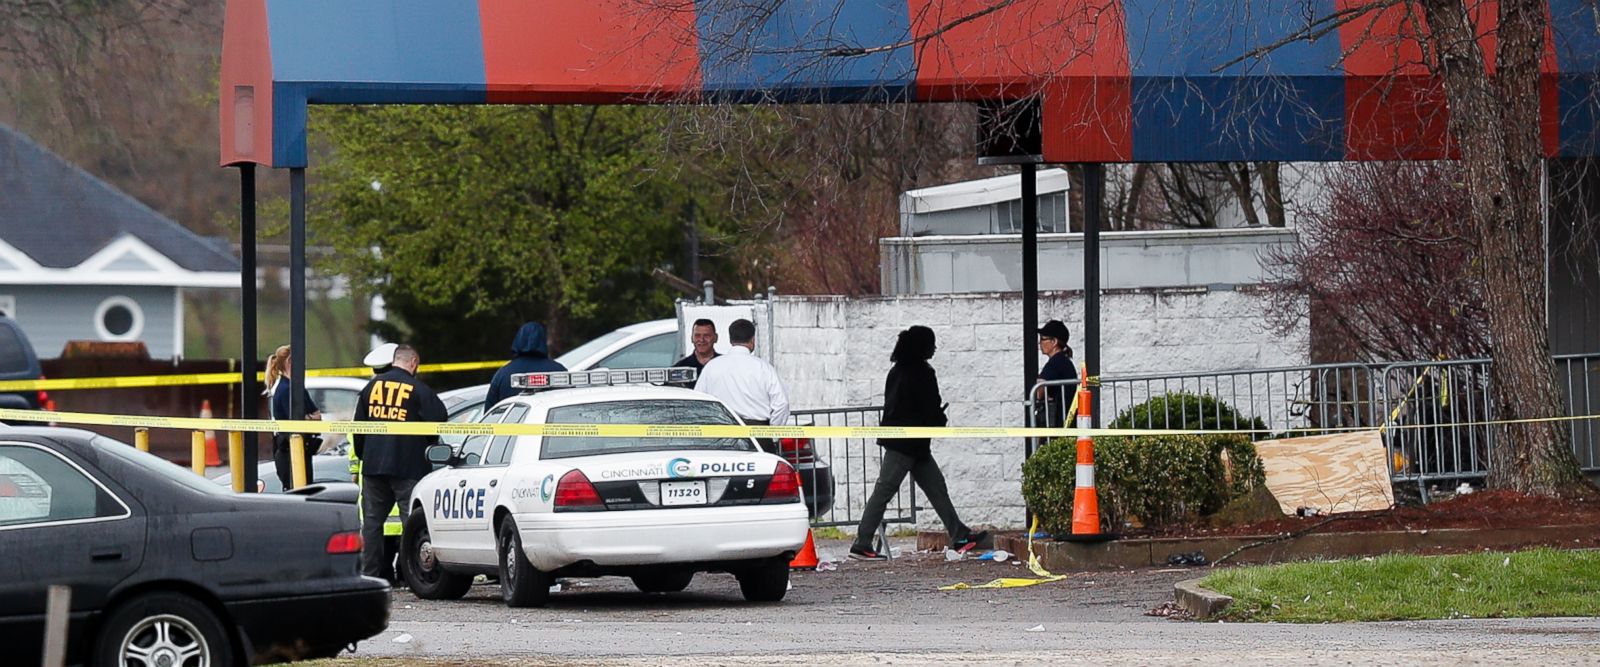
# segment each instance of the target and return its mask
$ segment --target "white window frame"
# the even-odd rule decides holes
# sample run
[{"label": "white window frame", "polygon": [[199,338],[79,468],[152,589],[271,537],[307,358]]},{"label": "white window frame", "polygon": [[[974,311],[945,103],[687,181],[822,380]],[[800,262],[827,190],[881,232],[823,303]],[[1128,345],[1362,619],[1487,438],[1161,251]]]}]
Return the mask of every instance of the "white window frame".
[{"label": "white window frame", "polygon": [[[142,308],[135,299],[125,296],[117,295],[105,298],[96,309],[93,319],[93,326],[100,339],[104,341],[138,341],[142,335],[145,322],[145,318]],[[104,318],[110,309],[120,305],[129,311],[132,317],[132,323],[128,331],[121,335],[115,335],[106,328]]]}]

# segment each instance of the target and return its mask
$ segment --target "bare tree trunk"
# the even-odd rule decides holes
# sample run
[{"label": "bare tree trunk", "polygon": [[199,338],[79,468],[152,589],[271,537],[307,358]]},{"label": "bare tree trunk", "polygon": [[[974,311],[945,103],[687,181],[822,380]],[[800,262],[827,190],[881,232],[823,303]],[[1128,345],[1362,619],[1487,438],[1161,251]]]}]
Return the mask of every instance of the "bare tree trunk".
[{"label": "bare tree trunk", "polygon": [[1131,230],[1139,228],[1139,224],[1141,212],[1141,203],[1144,197],[1144,191],[1150,176],[1151,166],[1147,163],[1140,163],[1134,166],[1133,173],[1128,189],[1126,208],[1122,215],[1124,229]]},{"label": "bare tree trunk", "polygon": [[1263,162],[1255,164],[1260,175],[1263,193],[1263,202],[1268,226],[1276,228],[1286,228],[1285,208],[1281,184],[1281,164],[1274,162]]},{"label": "bare tree trunk", "polygon": [[[1546,24],[1545,3],[1540,0],[1500,0],[1496,75],[1492,80],[1464,0],[1424,0],[1425,17],[1433,33],[1434,65],[1444,82],[1450,113],[1450,128],[1464,167],[1495,353],[1492,400],[1499,419],[1529,419],[1561,415],[1562,407],[1549,348],[1545,303],[1543,230],[1538,197],[1541,152],[1538,72]],[[1594,491],[1584,480],[1569,447],[1564,422],[1535,422],[1500,426],[1490,470],[1490,485],[1536,495],[1572,495]]]}]

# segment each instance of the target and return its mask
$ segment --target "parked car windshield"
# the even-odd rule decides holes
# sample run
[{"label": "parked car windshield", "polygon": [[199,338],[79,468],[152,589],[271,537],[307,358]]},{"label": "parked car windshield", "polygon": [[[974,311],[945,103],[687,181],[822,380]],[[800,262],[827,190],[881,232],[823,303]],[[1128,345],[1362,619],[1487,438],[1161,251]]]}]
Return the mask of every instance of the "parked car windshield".
[{"label": "parked car windshield", "polygon": [[555,360],[570,369],[572,365],[589,358],[602,349],[629,336],[628,332],[616,330],[594,339],[557,357]]},{"label": "parked car windshield", "polygon": [[232,495],[231,488],[217,485],[188,469],[151,454],[142,451],[130,445],[105,436],[97,436],[92,441],[98,451],[116,457],[174,482],[181,486],[210,495]]},{"label": "parked car windshield", "polygon": [[[592,403],[551,408],[545,420],[548,424],[635,424],[734,425],[738,423],[721,404],[711,401],[685,400],[638,400]],[[704,450],[755,451],[754,442],[746,438],[649,438],[548,436],[543,439],[541,458],[550,459],[605,454],[687,449]]]}]

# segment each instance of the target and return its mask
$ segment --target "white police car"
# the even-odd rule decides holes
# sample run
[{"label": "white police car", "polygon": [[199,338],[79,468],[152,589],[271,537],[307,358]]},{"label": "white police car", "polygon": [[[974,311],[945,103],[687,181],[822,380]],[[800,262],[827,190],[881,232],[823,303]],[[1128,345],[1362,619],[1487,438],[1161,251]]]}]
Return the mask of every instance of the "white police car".
[{"label": "white police car", "polygon": [[[464,596],[476,574],[497,577],[506,603],[514,607],[543,605],[556,577],[629,576],[642,592],[683,591],[697,572],[728,572],[735,576],[747,601],[781,601],[788,587],[788,563],[806,540],[808,521],[797,472],[783,458],[761,451],[752,438],[645,438],[545,436],[471,436],[455,452],[442,445],[430,449],[430,459],[449,463],[420,481],[413,492],[401,546],[406,581],[415,594],[426,599],[452,599]],[[648,385],[694,381],[694,368],[523,374],[512,379],[525,393],[501,402],[478,420],[485,423],[734,425],[741,423],[717,398],[687,389]]]}]

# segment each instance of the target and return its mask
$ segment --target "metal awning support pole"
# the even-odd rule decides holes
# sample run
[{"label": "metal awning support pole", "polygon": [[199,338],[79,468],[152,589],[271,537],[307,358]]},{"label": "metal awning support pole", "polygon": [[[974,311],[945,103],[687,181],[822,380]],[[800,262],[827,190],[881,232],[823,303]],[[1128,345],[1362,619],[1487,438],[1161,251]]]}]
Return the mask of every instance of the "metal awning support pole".
[{"label": "metal awning support pole", "polygon": [[[258,419],[259,392],[256,382],[257,334],[257,317],[256,198],[256,176],[254,164],[247,163],[240,166],[241,204],[240,212],[241,228],[240,238],[241,258],[241,343],[240,416],[245,419]],[[242,471],[244,490],[250,493],[256,492],[258,485],[259,438],[256,432],[247,432],[243,434],[243,464],[234,469]]]},{"label": "metal awning support pole", "polygon": [[[1037,201],[1037,165],[1030,162],[1023,164],[1021,174],[1022,241],[1022,361],[1025,392],[1030,392],[1036,382],[1038,373],[1037,362],[1038,354],[1034,343],[1038,324],[1038,278],[1037,255],[1038,212]],[[1026,447],[1026,455],[1030,458],[1034,451],[1035,444],[1030,437]],[[1024,415],[1025,423],[1029,416]]]},{"label": "metal awning support pole", "polygon": [[306,199],[305,168],[290,168],[291,205],[290,216],[291,248],[290,284],[290,340],[292,359],[291,370],[289,374],[290,408],[289,419],[300,420],[305,416],[304,389],[305,368],[309,362],[305,336],[305,229]]},{"label": "metal awning support pole", "polygon": [[[1104,164],[1084,164],[1084,285],[1085,303],[1084,326],[1084,362],[1088,377],[1097,378],[1100,373],[1100,328],[1101,320],[1100,297],[1100,275],[1099,234],[1103,210]],[[1089,385],[1092,426],[1098,429],[1101,425],[1100,395],[1097,382],[1091,381]]]}]

